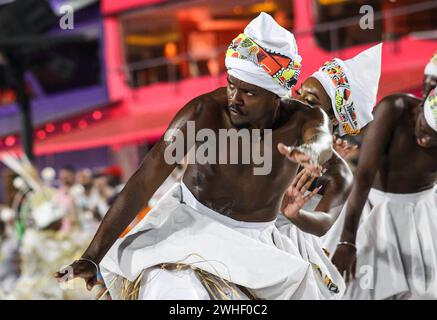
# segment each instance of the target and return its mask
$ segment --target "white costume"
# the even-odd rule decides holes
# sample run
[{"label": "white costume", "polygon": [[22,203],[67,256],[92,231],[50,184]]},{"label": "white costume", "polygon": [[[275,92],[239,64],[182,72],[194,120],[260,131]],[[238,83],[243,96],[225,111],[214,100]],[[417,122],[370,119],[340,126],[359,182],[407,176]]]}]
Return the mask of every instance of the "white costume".
[{"label": "white costume", "polygon": [[425,70],[424,72],[425,76],[432,76],[437,77],[437,52],[436,52],[431,59],[427,65],[426,64]]},{"label": "white costume", "polygon": [[[273,222],[259,223],[237,221],[211,210],[199,202],[183,184],[176,184],[157,204],[141,222],[124,238],[117,241],[104,258],[100,264],[102,275],[113,299],[120,298],[120,276],[133,282],[146,270],[143,274],[140,297],[144,299],[204,299],[210,296],[191,269],[181,271],[169,271],[159,269],[164,264],[180,264],[202,270],[230,283],[229,287],[224,284],[221,289],[229,294],[229,299],[243,299],[247,298],[235,285],[249,289],[255,297],[263,299],[328,299],[340,297],[343,290],[342,283],[331,285],[329,270],[325,269],[322,261],[315,254],[313,264],[303,259],[296,245],[288,238],[280,233]],[[319,286],[323,281],[327,281],[327,286]]]},{"label": "white costume", "polygon": [[[320,82],[331,99],[333,109],[336,116],[340,123],[339,129],[341,134],[356,134],[373,119],[372,111],[376,100],[381,69],[382,44],[378,44],[362,52],[353,58],[348,60],[343,60],[336,58],[327,62],[317,71],[312,76]],[[304,240],[300,242],[311,243],[312,249],[319,255],[323,252],[332,256],[337,246],[344,221],[344,206],[339,206],[330,210],[330,213],[339,217],[327,234],[319,238],[310,234],[306,234],[297,228],[282,215],[278,219],[277,225],[281,233],[288,235],[293,239],[297,237]],[[303,208],[308,211],[314,211],[321,199],[321,195],[315,195]],[[330,268],[336,268],[327,261],[325,265]],[[342,212],[336,215],[334,211]],[[333,270],[331,274],[336,273]]]},{"label": "white costume", "polygon": [[[376,189],[371,189],[361,215],[356,241],[357,251],[356,280],[349,284],[344,299],[437,299],[437,202],[436,187],[428,190],[416,193],[402,194],[387,193]],[[429,93],[424,105],[425,120],[432,129],[437,131],[437,101],[436,88]],[[326,248],[333,250],[340,239],[344,224],[346,208],[345,208],[325,239]]]},{"label": "white costume", "polygon": [[434,189],[412,194],[401,194],[385,193],[375,189],[371,189],[361,218],[356,240],[357,250],[357,279],[348,285],[344,299],[437,299],[437,196]]},{"label": "white costume", "polygon": [[316,72],[312,76],[320,82],[330,97],[334,113],[339,123],[339,130],[341,135],[348,134],[357,135],[363,127],[373,120],[372,112],[376,102],[380,76],[381,72],[382,44],[379,44],[362,52],[353,58],[347,60],[343,60],[336,58],[327,62]]},{"label": "white costume", "polygon": [[[176,185],[161,199],[141,222],[130,231],[127,236],[117,241],[100,263],[101,272],[113,298],[124,298],[125,279],[135,284],[141,283],[138,298],[145,299],[244,299],[252,298],[273,299],[333,299],[341,297],[344,287],[343,283],[333,283],[329,268],[325,268],[326,259],[309,250],[302,255],[295,243],[278,231],[274,221],[259,223],[237,221],[212,210],[199,202],[183,183]],[[300,61],[293,35],[278,25],[268,14],[262,13],[245,28],[245,32],[233,40],[226,53],[226,64],[229,74],[241,80],[261,87],[283,97],[288,96],[299,74]],[[334,276],[333,282],[340,277]]]}]

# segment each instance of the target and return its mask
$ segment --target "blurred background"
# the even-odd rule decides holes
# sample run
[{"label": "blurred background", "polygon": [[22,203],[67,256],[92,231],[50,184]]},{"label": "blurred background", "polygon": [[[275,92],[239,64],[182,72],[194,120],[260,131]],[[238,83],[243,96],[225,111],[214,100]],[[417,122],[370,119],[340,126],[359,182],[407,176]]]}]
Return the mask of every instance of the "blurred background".
[{"label": "blurred background", "polygon": [[[0,0],[0,159],[0,239],[0,298],[47,299],[94,298],[97,293],[60,289],[56,283],[52,283],[48,271],[56,271],[63,262],[68,263],[85,249],[107,208],[148,151],[163,133],[171,119],[182,106],[194,97],[226,84],[224,53],[231,40],[242,31],[249,21],[263,11],[272,15],[280,24],[294,33],[303,61],[301,82],[334,56],[346,59],[379,42],[384,41],[382,73],[378,98],[397,92],[408,92],[420,96],[425,66],[437,48],[437,1],[423,0],[380,0],[360,1],[338,0],[122,0]],[[374,28],[363,30],[360,26],[360,7],[369,4],[374,10]],[[176,181],[184,168],[179,168],[170,179]],[[73,10],[69,21],[64,10],[66,5]],[[48,252],[58,252],[50,258]],[[146,207],[139,219],[148,211]]]}]

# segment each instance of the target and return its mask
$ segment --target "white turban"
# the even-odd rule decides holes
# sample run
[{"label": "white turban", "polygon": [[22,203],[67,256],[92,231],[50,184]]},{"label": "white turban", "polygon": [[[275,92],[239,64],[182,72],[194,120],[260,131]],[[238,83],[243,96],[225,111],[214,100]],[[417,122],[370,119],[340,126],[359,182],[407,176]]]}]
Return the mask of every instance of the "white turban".
[{"label": "white turban", "polygon": [[12,209],[8,208],[2,208],[4,209],[0,209],[0,220],[4,222],[8,222],[13,220],[15,217],[15,213]]},{"label": "white turban", "polygon": [[437,52],[436,52],[428,63],[425,68],[425,72],[424,72],[426,76],[432,76],[437,77]]},{"label": "white turban", "polygon": [[282,27],[268,14],[262,12],[260,15],[249,23],[244,30],[244,34],[241,34],[235,38],[227,50],[225,63],[228,70],[228,74],[240,80],[263,88],[274,93],[282,98],[291,96],[291,88],[297,81],[298,76],[300,72],[300,66],[301,58],[298,54],[297,45],[295,40],[293,34]]},{"label": "white turban", "polygon": [[424,113],[425,119],[427,123],[433,130],[437,132],[437,87],[432,90],[431,91],[425,101],[424,106]]},{"label": "white turban", "polygon": [[339,129],[341,135],[347,134],[354,135],[358,134],[363,127],[373,120],[372,112],[375,104],[378,90],[381,71],[382,44],[378,44],[362,52],[353,58],[345,61],[336,58],[327,62],[316,72],[312,76],[320,82],[330,97],[335,115],[340,124]]},{"label": "white turban", "polygon": [[67,213],[67,209],[60,204],[56,201],[48,201],[43,203],[32,209],[32,217],[34,221],[37,228],[39,229],[43,229],[47,227],[51,224],[62,219]]}]

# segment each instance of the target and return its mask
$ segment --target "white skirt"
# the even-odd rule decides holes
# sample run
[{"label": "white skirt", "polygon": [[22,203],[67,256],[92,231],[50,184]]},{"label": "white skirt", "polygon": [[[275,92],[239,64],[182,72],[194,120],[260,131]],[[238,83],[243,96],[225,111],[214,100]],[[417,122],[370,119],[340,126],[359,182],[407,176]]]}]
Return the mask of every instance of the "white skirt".
[{"label": "white skirt", "polygon": [[357,279],[349,284],[345,295],[345,299],[437,299],[437,196],[434,189],[412,194],[401,194],[385,193],[375,189],[371,189],[362,216],[357,234]]},{"label": "white skirt", "polygon": [[301,230],[289,221],[286,217],[279,213],[276,225],[280,233],[286,236],[297,246],[300,255],[304,260],[309,262],[313,267],[314,272],[321,276],[316,276],[318,286],[321,291],[329,290],[338,294],[332,296],[331,298],[340,299],[345,289],[345,284],[343,279],[337,269],[330,260],[328,251],[324,248],[319,237],[305,232]]},{"label": "white skirt", "polygon": [[[297,247],[290,239],[279,232],[273,221],[265,223],[243,222],[232,219],[216,212],[200,203],[183,184],[176,184],[156,205],[141,222],[123,238],[116,241],[100,264],[103,277],[106,284],[110,289],[111,296],[115,299],[119,298],[120,288],[111,284],[120,276],[134,282],[141,273],[144,273],[140,298],[175,298],[176,295],[162,295],[161,287],[171,292],[172,277],[180,277],[173,287],[186,288],[191,282],[194,289],[199,287],[192,273],[184,271],[179,274],[169,273],[165,270],[156,276],[159,266],[163,264],[182,264],[194,267],[239,286],[249,289],[254,296],[261,299],[329,299],[341,295],[327,289],[321,291],[316,276],[321,276],[314,272],[314,266],[302,258]],[[205,292],[198,290],[194,293],[179,290],[180,294],[176,298],[182,298],[186,293],[188,299],[193,298],[206,299]],[[153,279],[164,279],[157,282]]]}]

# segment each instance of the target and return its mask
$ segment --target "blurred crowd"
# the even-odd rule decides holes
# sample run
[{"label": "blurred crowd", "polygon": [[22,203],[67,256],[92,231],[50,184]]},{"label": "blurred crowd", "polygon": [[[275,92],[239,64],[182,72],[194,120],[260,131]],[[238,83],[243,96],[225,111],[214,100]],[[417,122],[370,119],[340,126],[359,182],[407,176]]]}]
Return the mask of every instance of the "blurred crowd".
[{"label": "blurred crowd", "polygon": [[[12,182],[16,192],[12,205],[8,206],[0,204],[0,299],[67,299],[109,299],[102,281],[89,292],[83,279],[59,282],[52,276],[59,271],[67,271],[64,281],[73,277],[65,268],[74,260],[80,258],[92,239],[101,221],[123,187],[122,179],[123,173],[121,168],[113,166],[101,170],[77,169],[69,165],[63,167],[56,172],[53,168],[45,168],[39,172],[25,159],[11,158],[2,161],[18,175]],[[148,206],[141,211],[136,218],[120,237],[124,235],[145,216],[148,211],[170,187],[182,177],[183,167],[179,165],[158,190],[149,202]]]},{"label": "blurred crowd", "polygon": [[114,166],[95,172],[88,169],[75,170],[72,166],[64,166],[57,172],[51,168],[45,168],[33,179],[29,178],[32,173],[17,175],[13,182],[16,192],[12,206],[0,205],[0,299],[91,299],[96,298],[98,288],[90,292],[86,290],[84,283],[78,280],[64,286],[53,278],[53,274],[75,259],[79,258],[91,240],[100,222],[122,187],[122,170]]}]

